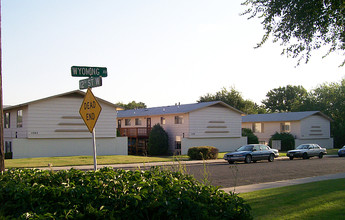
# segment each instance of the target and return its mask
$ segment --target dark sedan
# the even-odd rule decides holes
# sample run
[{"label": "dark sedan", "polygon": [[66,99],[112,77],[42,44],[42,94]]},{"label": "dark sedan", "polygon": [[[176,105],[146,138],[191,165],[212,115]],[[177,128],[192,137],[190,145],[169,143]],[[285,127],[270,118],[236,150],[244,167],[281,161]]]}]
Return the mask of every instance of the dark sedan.
[{"label": "dark sedan", "polygon": [[224,159],[228,161],[229,164],[233,164],[236,161],[243,161],[246,163],[250,163],[251,161],[255,162],[259,160],[267,160],[270,162],[274,161],[274,158],[279,156],[278,150],[274,149],[272,149],[269,147],[265,145],[259,144],[253,144],[249,145],[245,145],[241,147],[234,152],[228,153],[224,155]]}]

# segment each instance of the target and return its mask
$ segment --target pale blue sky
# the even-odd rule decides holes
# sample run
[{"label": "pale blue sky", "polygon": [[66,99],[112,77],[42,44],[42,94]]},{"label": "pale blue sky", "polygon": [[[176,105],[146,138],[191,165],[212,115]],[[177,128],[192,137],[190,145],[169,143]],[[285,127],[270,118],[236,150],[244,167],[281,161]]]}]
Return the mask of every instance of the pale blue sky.
[{"label": "pale blue sky", "polygon": [[244,98],[259,102],[264,99],[268,91],[279,86],[294,85],[301,85],[309,90],[325,82],[339,82],[344,76],[344,68],[337,68],[344,58],[336,55],[323,59],[320,54],[315,54],[309,64],[295,68],[296,60],[279,55],[282,49],[278,44],[266,44],[262,49],[252,49],[260,41],[263,32],[259,20],[248,20],[239,14],[246,9],[239,4],[244,0],[85,0],[2,0],[2,44],[3,66],[3,86],[4,104],[18,104],[78,89],[80,78],[71,77],[70,66],[99,66],[108,68],[108,77],[103,79],[103,87],[93,88],[93,93],[99,97],[114,103],[121,102],[127,103],[133,100],[144,102],[150,107],[168,105],[193,103],[207,93],[215,93],[223,87],[229,88],[232,86],[241,93]]}]

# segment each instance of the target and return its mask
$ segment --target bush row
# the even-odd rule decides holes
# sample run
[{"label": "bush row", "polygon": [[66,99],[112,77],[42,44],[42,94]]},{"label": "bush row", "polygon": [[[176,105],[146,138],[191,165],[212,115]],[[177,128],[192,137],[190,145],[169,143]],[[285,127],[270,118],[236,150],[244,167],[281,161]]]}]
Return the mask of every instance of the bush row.
[{"label": "bush row", "polygon": [[203,160],[212,159],[217,159],[218,155],[218,149],[214,147],[210,146],[201,146],[199,147],[192,147],[188,149],[188,153],[187,153],[190,158],[190,159],[195,160],[200,160],[205,159]]},{"label": "bush row", "polygon": [[191,176],[178,172],[174,172],[155,167],[147,171],[136,171],[114,170],[110,168],[103,168],[96,172],[92,171],[86,172],[72,169],[68,171],[53,172],[28,169],[24,170],[10,170],[0,174],[0,218],[11,219],[251,219],[250,208],[243,199],[234,194],[228,194],[213,186],[201,184]]}]

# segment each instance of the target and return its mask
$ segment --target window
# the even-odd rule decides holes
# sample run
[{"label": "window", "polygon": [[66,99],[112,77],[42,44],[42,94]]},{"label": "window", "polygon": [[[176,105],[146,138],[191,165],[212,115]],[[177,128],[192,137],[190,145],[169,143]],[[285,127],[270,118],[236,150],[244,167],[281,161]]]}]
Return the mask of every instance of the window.
[{"label": "window", "polygon": [[23,121],[23,110],[18,110],[17,113],[17,128],[21,128],[23,126],[22,121],[23,123],[22,119]]},{"label": "window", "polygon": [[10,113],[8,112],[5,113],[4,122],[4,128],[10,128]]},{"label": "window", "polygon": [[252,129],[254,133],[263,133],[264,132],[263,127],[264,127],[262,123],[253,123]]},{"label": "window", "polygon": [[137,118],[135,120],[135,125],[141,125],[142,123],[141,119]]},{"label": "window", "polygon": [[126,126],[130,126],[131,124],[131,119],[125,119],[125,124]]},{"label": "window", "polygon": [[175,124],[183,124],[183,116],[175,116]]},{"label": "window", "polygon": [[290,132],[290,122],[284,122],[286,123],[282,123],[280,124],[281,130],[281,132]]},{"label": "window", "polygon": [[161,123],[163,126],[166,122],[164,117],[161,117]]}]

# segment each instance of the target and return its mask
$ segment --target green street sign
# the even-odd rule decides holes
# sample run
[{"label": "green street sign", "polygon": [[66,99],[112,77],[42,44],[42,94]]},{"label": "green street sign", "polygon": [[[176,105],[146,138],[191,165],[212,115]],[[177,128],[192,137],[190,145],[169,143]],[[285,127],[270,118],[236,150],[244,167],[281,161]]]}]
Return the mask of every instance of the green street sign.
[{"label": "green street sign", "polygon": [[79,81],[79,89],[84,89],[96,87],[102,86],[102,77],[94,77],[85,79]]},{"label": "green street sign", "polygon": [[72,66],[71,68],[71,72],[72,76],[77,77],[107,77],[107,68],[105,67],[95,67],[77,66]]}]

